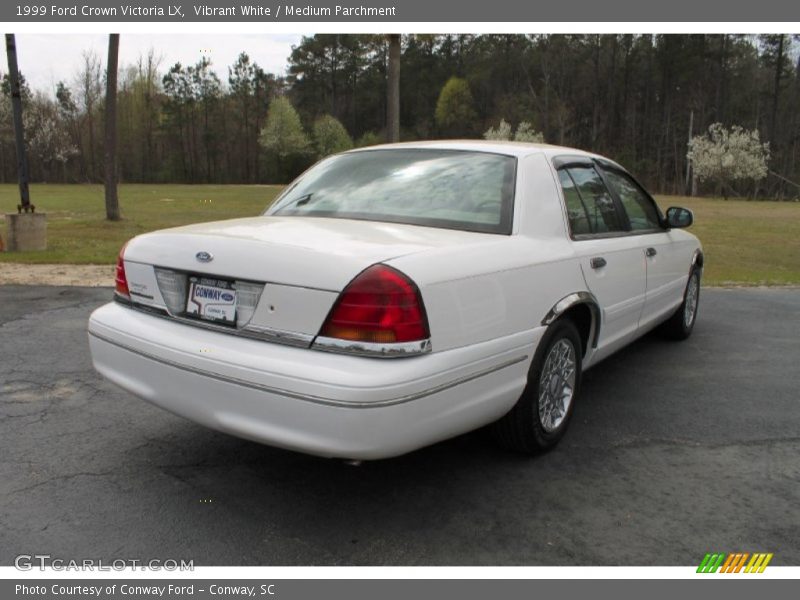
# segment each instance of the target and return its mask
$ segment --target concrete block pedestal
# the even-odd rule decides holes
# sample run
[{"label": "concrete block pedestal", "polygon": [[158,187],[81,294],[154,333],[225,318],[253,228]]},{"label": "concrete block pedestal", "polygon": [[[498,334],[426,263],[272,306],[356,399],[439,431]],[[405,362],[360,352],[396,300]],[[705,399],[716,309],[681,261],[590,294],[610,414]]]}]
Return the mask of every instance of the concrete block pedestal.
[{"label": "concrete block pedestal", "polygon": [[46,213],[7,213],[5,217],[6,225],[5,250],[10,252],[17,251],[34,251],[46,249]]}]

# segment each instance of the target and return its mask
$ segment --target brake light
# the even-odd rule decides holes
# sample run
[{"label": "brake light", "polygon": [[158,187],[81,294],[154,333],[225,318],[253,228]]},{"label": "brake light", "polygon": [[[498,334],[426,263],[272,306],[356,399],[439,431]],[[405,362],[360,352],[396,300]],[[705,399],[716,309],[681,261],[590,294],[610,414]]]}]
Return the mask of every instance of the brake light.
[{"label": "brake light", "polygon": [[419,290],[415,284],[401,272],[382,264],[376,264],[366,269],[348,284],[335,303],[320,332],[321,336],[351,341],[380,344],[420,341],[430,337],[426,314]]},{"label": "brake light", "polygon": [[115,273],[115,293],[127,299],[130,299],[130,295],[125,270],[123,258],[127,243],[121,248],[118,256]]}]

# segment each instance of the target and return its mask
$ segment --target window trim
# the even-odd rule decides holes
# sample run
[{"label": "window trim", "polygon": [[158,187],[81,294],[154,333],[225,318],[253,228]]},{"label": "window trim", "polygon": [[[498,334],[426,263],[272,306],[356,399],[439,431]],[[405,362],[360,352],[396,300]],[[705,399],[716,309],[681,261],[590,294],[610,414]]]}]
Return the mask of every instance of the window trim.
[{"label": "window trim", "polygon": [[[626,214],[620,211],[619,199],[610,189],[599,165],[589,158],[567,156],[569,157],[555,157],[552,162],[558,165],[556,172],[564,170],[575,185],[575,181],[568,169],[574,167],[591,169],[596,172],[606,190],[614,208],[614,212],[620,225],[630,227]],[[565,199],[564,191],[559,178],[557,177],[564,215],[566,219],[570,238],[575,241],[589,239],[617,237],[629,234],[630,230],[595,232],[583,234],[573,234]],[[586,203],[576,184],[576,189],[582,204],[586,210]],[[592,222],[589,218],[590,227]]]},{"label": "window trim", "polygon": [[[574,241],[581,241],[597,239],[606,239],[663,233],[669,230],[664,216],[651,194],[642,186],[640,182],[621,166],[607,159],[596,157],[576,155],[561,155],[553,157],[552,164],[555,170],[562,206],[562,212],[566,220],[570,239]],[[570,179],[574,180],[568,170],[572,167],[594,168],[598,173],[612,200],[617,216],[621,223],[627,226],[627,230],[621,231],[601,232],[582,234],[574,234],[570,223],[564,191],[558,176],[558,171],[565,170]],[[629,178],[651,203],[655,208],[660,227],[651,229],[633,230],[631,226],[630,219],[619,196],[609,185],[605,175],[607,171],[613,171]],[[578,195],[582,204],[585,206],[582,196]]]},{"label": "window trim", "polygon": [[[609,161],[604,161],[596,160],[603,172],[602,176],[609,192],[619,200],[619,207],[622,211],[631,233],[642,234],[657,233],[666,231],[669,228],[665,226],[666,220],[659,207],[652,196],[637,179],[623,168]],[[650,202],[655,211],[656,216],[660,227],[636,230],[631,229],[630,218],[619,196],[608,183],[605,177],[606,171],[628,178],[644,196],[646,200]]]},{"label": "window trim", "polygon": [[[586,204],[574,178],[567,167],[557,170],[557,173],[564,172],[572,183],[584,213],[587,225],[591,231],[592,228],[592,221]],[[569,217],[569,207],[567,206],[566,193],[559,177],[559,185],[561,189],[563,198],[563,205],[566,211],[566,214],[571,236],[582,235],[590,235],[593,233],[585,234],[575,234],[574,235]]]}]

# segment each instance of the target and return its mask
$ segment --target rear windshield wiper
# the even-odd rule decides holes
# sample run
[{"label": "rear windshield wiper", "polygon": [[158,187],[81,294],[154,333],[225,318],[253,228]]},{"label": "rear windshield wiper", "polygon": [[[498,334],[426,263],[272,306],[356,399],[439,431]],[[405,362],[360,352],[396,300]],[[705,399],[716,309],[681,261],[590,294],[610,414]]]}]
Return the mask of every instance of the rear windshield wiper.
[{"label": "rear windshield wiper", "polygon": [[310,202],[313,194],[312,192],[299,196],[280,208],[278,208],[275,214],[279,214],[285,210],[296,207],[304,206]]}]

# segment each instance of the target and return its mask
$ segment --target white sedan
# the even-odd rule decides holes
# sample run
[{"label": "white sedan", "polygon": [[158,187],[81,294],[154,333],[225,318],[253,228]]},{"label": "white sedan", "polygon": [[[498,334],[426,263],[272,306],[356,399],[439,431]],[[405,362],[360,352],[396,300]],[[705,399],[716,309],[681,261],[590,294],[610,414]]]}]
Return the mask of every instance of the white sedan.
[{"label": "white sedan", "polygon": [[89,339],[95,368],[106,378],[145,400],[208,427],[262,443],[328,457],[378,459],[399,455],[491,423],[502,444],[525,453],[550,449],[565,433],[579,393],[582,372],[656,326],[675,339],[688,337],[696,320],[703,255],[697,238],[681,229],[692,224],[692,212],[674,206],[662,214],[650,195],[622,167],[603,157],[570,148],[505,142],[446,141],[379,146],[347,152],[323,160],[296,179],[262,216],[187,226],[145,234],[132,239],[119,253],[114,301],[94,311],[89,321]]}]

